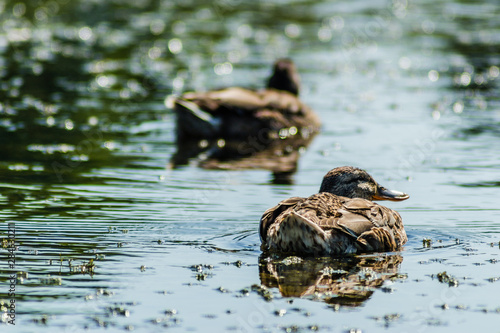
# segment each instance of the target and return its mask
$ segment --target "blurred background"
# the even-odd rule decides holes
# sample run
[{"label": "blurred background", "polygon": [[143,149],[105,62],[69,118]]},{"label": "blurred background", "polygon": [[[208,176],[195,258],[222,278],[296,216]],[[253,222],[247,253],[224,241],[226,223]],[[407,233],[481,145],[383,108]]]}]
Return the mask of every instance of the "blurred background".
[{"label": "blurred background", "polygon": [[[477,313],[500,306],[490,295],[499,294],[496,283],[479,290],[461,289],[453,301],[462,300],[472,310],[463,315],[450,311],[437,323],[433,303],[445,286],[429,276],[450,269],[463,278],[473,269],[479,282],[495,276],[490,262],[498,255],[500,163],[500,6],[497,1],[420,1],[400,0],[348,1],[134,0],[85,0],[18,1],[0,0],[0,236],[7,238],[7,222],[16,224],[18,321],[27,330],[48,324],[55,332],[107,327],[111,330],[156,329],[167,325],[173,329],[261,330],[314,325],[336,329],[386,327],[411,331],[417,327],[488,327]],[[334,166],[353,165],[367,169],[383,186],[410,193],[411,200],[387,205],[401,212],[411,240],[397,261],[401,271],[425,282],[430,295],[417,297],[414,282],[403,283],[395,293],[376,293],[361,312],[347,311],[342,318],[321,303],[296,300],[305,311],[290,311],[283,317],[273,311],[291,306],[275,287],[273,307],[254,292],[246,303],[215,289],[223,285],[233,292],[260,283],[258,224],[262,212],[286,197],[316,193],[323,175]],[[266,170],[206,170],[201,167],[210,151],[188,158],[174,169],[171,161],[179,150],[175,142],[174,114],[165,105],[166,96],[231,86],[262,88],[275,59],[288,56],[296,62],[302,81],[301,99],[318,113],[323,122],[322,132],[299,151],[298,166],[284,183]],[[397,302],[404,319],[394,321],[379,309]],[[0,298],[7,299],[3,284],[11,272],[2,258]],[[463,253],[480,251],[482,267]],[[422,245],[423,239],[432,239],[435,246]],[[251,321],[248,312],[263,320]]]}]

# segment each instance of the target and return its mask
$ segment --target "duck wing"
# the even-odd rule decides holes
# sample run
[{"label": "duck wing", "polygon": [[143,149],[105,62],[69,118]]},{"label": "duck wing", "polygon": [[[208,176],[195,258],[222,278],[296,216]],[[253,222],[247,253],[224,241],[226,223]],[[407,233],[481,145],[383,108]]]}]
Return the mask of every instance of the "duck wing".
[{"label": "duck wing", "polygon": [[212,114],[223,111],[231,110],[236,111],[236,110],[246,112],[264,107],[265,105],[259,95],[254,91],[237,87],[220,90],[198,93],[199,92],[186,93],[179,99],[190,101],[196,103],[199,107]]},{"label": "duck wing", "polygon": [[269,228],[276,220],[281,214],[288,210],[293,209],[297,204],[305,199],[301,197],[291,197],[293,198],[286,199],[282,201],[275,206],[266,210],[261,218],[260,223],[259,229],[260,237],[263,244],[266,240],[267,236],[267,232]]},{"label": "duck wing", "polygon": [[[353,199],[334,195],[329,193],[323,192],[312,196],[301,201],[294,209],[300,216],[306,219],[311,223],[315,224],[328,234],[332,241],[338,243],[340,239],[345,240],[342,235],[346,235],[353,240],[358,251],[366,252],[371,251],[390,251],[395,250],[407,242],[407,237],[403,227],[402,220],[399,214],[395,211],[368,200],[357,198]],[[338,244],[332,244],[333,247]]]},{"label": "duck wing", "polygon": [[395,250],[407,242],[407,236],[403,226],[401,216],[396,211],[364,199],[356,198],[354,199],[347,199],[337,211],[338,217],[335,218],[335,224],[353,236],[357,238],[357,246],[359,250],[368,251],[390,251]]},{"label": "duck wing", "polygon": [[288,92],[271,89],[265,89],[257,91],[237,87],[233,87],[220,90],[201,93],[194,92],[185,94],[177,100],[187,100],[195,103],[201,108],[208,112],[213,113],[233,111],[236,112],[256,112],[263,109],[286,111],[292,113],[298,113],[307,111],[308,107],[303,104],[297,97]]}]

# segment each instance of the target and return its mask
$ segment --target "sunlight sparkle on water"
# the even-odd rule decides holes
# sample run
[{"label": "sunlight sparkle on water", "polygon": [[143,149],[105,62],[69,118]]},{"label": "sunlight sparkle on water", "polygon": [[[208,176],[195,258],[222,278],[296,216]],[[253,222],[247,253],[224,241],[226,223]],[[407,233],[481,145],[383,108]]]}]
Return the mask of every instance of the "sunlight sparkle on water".
[{"label": "sunlight sparkle on water", "polygon": [[231,63],[229,62],[225,62],[223,63],[219,63],[214,66],[214,70],[215,74],[220,75],[228,75],[232,73],[233,67]]},{"label": "sunlight sparkle on water", "polygon": [[411,66],[411,60],[407,57],[401,57],[398,63],[400,67],[401,68],[405,70],[409,69]]},{"label": "sunlight sparkle on water", "polygon": [[428,73],[428,77],[430,81],[435,82],[439,79],[439,72],[435,70],[430,70]]},{"label": "sunlight sparkle on water", "polygon": [[73,130],[74,126],[74,124],[72,120],[71,119],[67,119],[66,121],[65,119],[64,125],[67,130]]},{"label": "sunlight sparkle on water", "polygon": [[464,103],[460,101],[453,103],[453,111],[458,114],[462,113],[464,109]]},{"label": "sunlight sparkle on water", "polygon": [[285,34],[290,38],[297,38],[300,36],[301,32],[301,28],[299,25],[295,24],[288,24],[285,28]]},{"label": "sunlight sparkle on water", "polygon": [[495,78],[499,76],[500,75],[500,71],[499,67],[495,66],[491,66],[489,69],[488,73],[491,78]]},{"label": "sunlight sparkle on water", "polygon": [[177,38],[172,38],[174,39],[169,40],[168,44],[168,48],[171,53],[174,54],[179,54],[182,50],[183,46],[181,40]]},{"label": "sunlight sparkle on water", "polygon": [[92,29],[89,27],[84,27],[80,29],[78,33],[79,38],[83,40],[83,41],[87,41],[91,39],[93,36]]},{"label": "sunlight sparkle on water", "polygon": [[467,72],[465,72],[460,75],[459,82],[462,86],[468,86],[471,82],[471,74]]}]

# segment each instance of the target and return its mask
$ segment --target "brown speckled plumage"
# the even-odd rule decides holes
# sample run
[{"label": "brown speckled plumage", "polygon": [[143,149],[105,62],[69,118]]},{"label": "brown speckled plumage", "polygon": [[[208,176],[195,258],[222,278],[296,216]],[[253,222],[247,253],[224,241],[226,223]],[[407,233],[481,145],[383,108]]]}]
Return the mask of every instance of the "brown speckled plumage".
[{"label": "brown speckled plumage", "polygon": [[317,115],[298,98],[299,88],[299,78],[293,62],[287,59],[279,59],[274,66],[274,71],[268,82],[267,88],[257,91],[236,87],[215,91],[186,93],[174,101],[174,109],[177,115],[177,134],[179,138],[243,138],[251,136],[262,138],[269,136],[277,135],[280,129],[288,129],[293,127],[304,133],[318,132],[320,125],[320,121]]},{"label": "brown speckled plumage", "polygon": [[407,199],[408,195],[400,192],[387,190],[376,183],[371,176],[361,169],[350,167],[340,167],[330,171],[323,180],[320,193],[311,196],[307,198],[295,197],[281,201],[278,205],[267,210],[263,215],[260,222],[260,233],[263,249],[267,249],[304,254],[327,254],[331,255],[378,251],[393,251],[399,249],[407,240],[401,217],[396,211],[372,202],[371,200],[394,200],[398,201]]}]

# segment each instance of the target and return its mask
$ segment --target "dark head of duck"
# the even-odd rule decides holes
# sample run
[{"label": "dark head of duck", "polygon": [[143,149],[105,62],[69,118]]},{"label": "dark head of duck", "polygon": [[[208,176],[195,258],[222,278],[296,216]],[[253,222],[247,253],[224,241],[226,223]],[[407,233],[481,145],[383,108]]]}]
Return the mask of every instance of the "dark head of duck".
[{"label": "dark head of duck", "polygon": [[361,169],[353,167],[339,167],[328,172],[323,179],[320,189],[320,192],[328,192],[333,194],[350,198],[361,198],[369,200],[385,200],[400,201],[408,199],[410,196],[402,192],[387,189],[381,186],[365,171]]},{"label": "dark head of duck", "polygon": [[275,89],[278,90],[287,91],[297,96],[299,95],[300,77],[298,73],[295,65],[291,59],[282,58],[284,59],[279,59],[274,63],[273,72],[272,76],[268,79],[267,88]]}]

